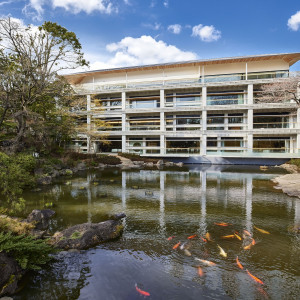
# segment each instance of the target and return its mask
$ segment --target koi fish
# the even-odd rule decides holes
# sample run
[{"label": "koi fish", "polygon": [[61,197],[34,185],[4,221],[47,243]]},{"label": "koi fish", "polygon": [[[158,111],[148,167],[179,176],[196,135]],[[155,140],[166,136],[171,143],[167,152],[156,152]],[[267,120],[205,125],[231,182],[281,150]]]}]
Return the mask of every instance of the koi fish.
[{"label": "koi fish", "polygon": [[225,227],[231,225],[233,224],[222,222],[218,223],[214,222],[215,226],[216,225]]},{"label": "koi fish", "polygon": [[184,243],[180,245],[180,250],[184,250],[186,245],[186,242],[184,242]]},{"label": "koi fish", "polygon": [[195,259],[195,260],[199,261],[205,265],[208,266],[215,266],[216,264],[210,261],[197,258],[196,256]]},{"label": "koi fish", "polygon": [[192,256],[191,252],[187,249],[184,249],[184,254],[187,256]]},{"label": "koi fish", "polygon": [[206,240],[208,241],[212,241],[211,236],[208,231],[205,236]]},{"label": "koi fish", "polygon": [[227,236],[223,236],[220,238],[226,239],[231,238],[235,238],[235,235],[225,235]]},{"label": "koi fish", "polygon": [[255,226],[253,226],[254,228],[262,233],[266,234],[270,234],[271,233],[267,231],[259,228]]},{"label": "koi fish", "polygon": [[166,239],[168,240],[173,240],[171,239],[175,238],[175,236],[171,236]]},{"label": "koi fish", "polygon": [[252,235],[249,231],[245,230],[242,231],[246,234],[244,235],[247,235],[251,237]]},{"label": "koi fish", "polygon": [[227,258],[227,253],[222,249],[224,248],[222,248],[218,245],[217,245],[220,250],[220,255],[224,257],[225,258]]},{"label": "koi fish", "polygon": [[188,239],[192,239],[198,236],[197,235],[196,233],[195,235],[193,235],[186,238]]},{"label": "koi fish", "polygon": [[204,238],[200,236],[200,237],[202,240],[202,241],[207,243],[207,240]]},{"label": "koi fish", "polygon": [[139,292],[141,295],[146,296],[150,296],[150,293],[147,292],[142,290],[137,287],[137,284],[135,284],[135,287],[138,293]]},{"label": "koi fish", "polygon": [[234,233],[234,235],[237,239],[242,240],[242,239],[238,234]]},{"label": "koi fish", "polygon": [[253,246],[255,245],[255,241],[252,237],[252,239],[251,243],[250,243],[242,248],[245,250],[248,250]]},{"label": "koi fish", "polygon": [[246,269],[246,271],[250,277],[254,279],[257,283],[264,284],[260,279],[253,275]]},{"label": "koi fish", "polygon": [[202,268],[200,267],[198,267],[198,275],[201,277],[203,277],[204,274]]},{"label": "koi fish", "polygon": [[244,269],[242,265],[239,261],[239,260],[237,255],[236,262],[239,268],[243,270]]},{"label": "koi fish", "polygon": [[174,250],[178,248],[181,243],[182,242],[179,242],[173,246],[173,248]]}]

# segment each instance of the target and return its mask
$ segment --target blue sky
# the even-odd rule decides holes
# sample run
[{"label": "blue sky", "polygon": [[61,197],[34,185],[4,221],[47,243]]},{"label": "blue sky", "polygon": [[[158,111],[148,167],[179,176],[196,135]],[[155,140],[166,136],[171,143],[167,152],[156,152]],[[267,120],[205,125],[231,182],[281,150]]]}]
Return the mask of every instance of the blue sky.
[{"label": "blue sky", "polygon": [[[26,24],[38,25],[47,20],[53,21],[76,33],[83,47],[83,50],[93,69],[199,59],[274,53],[300,52],[300,0],[279,1],[275,0],[246,1],[236,0],[212,0],[208,1],[196,0],[61,0],[5,0],[0,2],[0,14],[20,19]],[[292,70],[300,70],[300,62],[293,65]]]}]

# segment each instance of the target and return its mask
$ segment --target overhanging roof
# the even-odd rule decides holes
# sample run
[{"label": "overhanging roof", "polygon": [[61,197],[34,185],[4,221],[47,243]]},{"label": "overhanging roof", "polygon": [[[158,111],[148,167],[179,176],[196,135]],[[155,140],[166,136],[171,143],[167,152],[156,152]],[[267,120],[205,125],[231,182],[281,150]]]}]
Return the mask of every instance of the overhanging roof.
[{"label": "overhanging roof", "polygon": [[137,71],[152,70],[183,67],[190,66],[200,66],[217,64],[232,63],[246,62],[259,61],[263,61],[270,60],[281,59],[288,63],[290,67],[300,59],[300,53],[282,53],[280,54],[272,54],[258,55],[248,56],[232,57],[224,58],[208,59],[189,61],[176,62],[159,64],[137,66],[117,68],[96,70],[90,71],[80,72],[71,74],[63,75],[71,84],[76,84],[81,82],[84,77],[89,76],[93,76],[101,74],[123,73]]}]

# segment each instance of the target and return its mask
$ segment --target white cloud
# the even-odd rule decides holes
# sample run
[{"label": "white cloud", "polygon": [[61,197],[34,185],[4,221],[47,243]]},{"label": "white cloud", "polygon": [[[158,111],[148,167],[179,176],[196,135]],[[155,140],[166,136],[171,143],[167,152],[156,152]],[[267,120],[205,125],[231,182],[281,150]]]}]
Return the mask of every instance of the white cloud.
[{"label": "white cloud", "polygon": [[300,11],[298,11],[298,12],[290,17],[288,21],[288,26],[291,30],[296,31],[300,28]]},{"label": "white cloud", "polygon": [[163,2],[163,4],[167,9],[169,5],[169,1],[167,0],[166,0]]},{"label": "white cloud", "polygon": [[183,51],[172,45],[169,45],[160,40],[156,41],[153,37],[144,35],[138,38],[128,37],[123,38],[122,40],[116,43],[111,43],[106,46],[107,51],[114,55],[111,58],[107,59],[100,58],[100,60],[91,61],[91,65],[90,69],[97,69],[144,65],[153,64],[182,61],[193,60],[197,59],[197,55],[195,53],[187,51]]},{"label": "white cloud", "polygon": [[148,24],[150,23],[144,24],[146,23],[142,24],[145,28],[146,27],[149,28],[153,30],[159,30],[161,28],[161,24],[156,22],[153,24]]},{"label": "white cloud", "polygon": [[[41,20],[44,12],[43,6],[47,4],[50,5],[54,8],[62,8],[69,12],[76,14],[83,12],[89,14],[95,11],[106,14],[110,14],[114,12],[117,12],[117,8],[113,6],[111,0],[47,0],[49,1],[43,0],[30,0],[23,9],[23,12],[28,16],[34,18],[32,19]],[[127,5],[129,2],[128,0],[124,0]]]},{"label": "white cloud", "polygon": [[209,26],[205,26],[201,24],[198,25],[193,27],[192,30],[192,36],[197,37],[199,37],[202,41],[206,42],[210,42],[219,40],[221,37],[221,33],[218,29],[217,31],[213,25]]},{"label": "white cloud", "polygon": [[12,3],[12,0],[8,1],[4,1],[0,3],[0,7],[1,6]]},{"label": "white cloud", "polygon": [[182,27],[180,24],[172,24],[174,25],[169,25],[168,28],[168,30],[175,34],[180,34]]}]

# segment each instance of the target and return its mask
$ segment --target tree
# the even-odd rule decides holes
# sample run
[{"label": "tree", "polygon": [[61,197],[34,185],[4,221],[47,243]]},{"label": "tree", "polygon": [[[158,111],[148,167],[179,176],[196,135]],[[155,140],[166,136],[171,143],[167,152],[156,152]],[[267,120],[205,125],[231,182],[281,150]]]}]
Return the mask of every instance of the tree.
[{"label": "tree", "polygon": [[293,100],[300,107],[300,75],[295,75],[297,76],[293,76],[275,81],[273,83],[267,84],[262,85],[261,88],[258,99],[258,102],[271,103],[279,103]]},{"label": "tree", "polygon": [[2,74],[0,85],[0,129],[2,134],[8,134],[13,132],[13,136],[10,140],[9,147],[12,152],[20,151],[25,147],[27,138],[27,143],[32,145],[32,141],[37,141],[46,148],[51,140],[60,139],[68,135],[72,126],[67,125],[71,122],[67,114],[67,105],[70,99],[71,88],[65,79],[57,74],[60,70],[89,65],[83,57],[81,44],[74,33],[55,23],[46,22],[40,27],[25,26],[20,22],[10,18],[2,18],[0,22],[0,70]]}]

